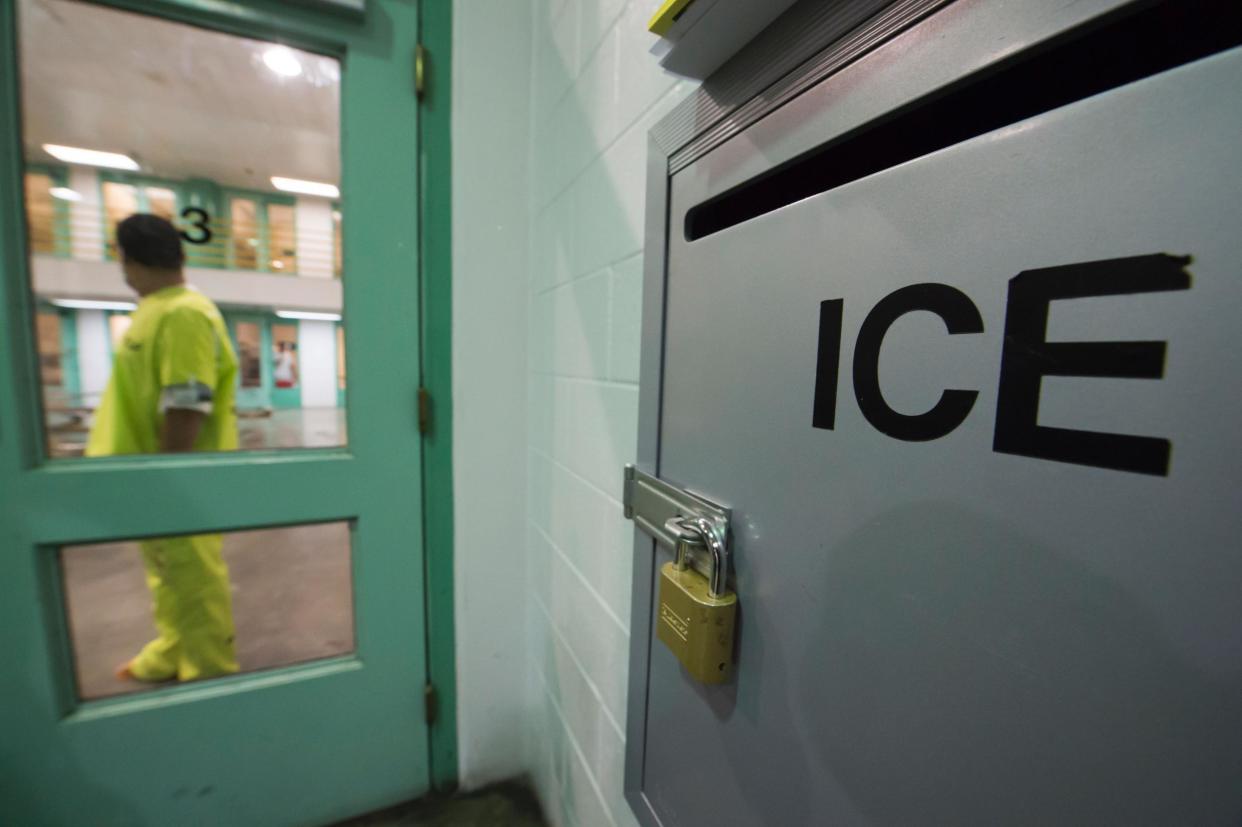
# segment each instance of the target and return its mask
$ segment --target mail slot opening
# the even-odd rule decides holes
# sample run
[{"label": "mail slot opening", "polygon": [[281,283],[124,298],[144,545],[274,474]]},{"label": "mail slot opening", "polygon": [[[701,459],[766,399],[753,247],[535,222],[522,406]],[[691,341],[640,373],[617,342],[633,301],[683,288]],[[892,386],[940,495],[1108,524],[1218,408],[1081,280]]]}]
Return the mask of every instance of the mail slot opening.
[{"label": "mail slot opening", "polygon": [[1166,0],[1157,3],[1132,5],[1001,62],[860,127],[688,210],[683,224],[686,241],[698,240],[797,202],[992,131],[1242,44],[1242,17],[1235,0],[1210,0],[1198,4]]}]

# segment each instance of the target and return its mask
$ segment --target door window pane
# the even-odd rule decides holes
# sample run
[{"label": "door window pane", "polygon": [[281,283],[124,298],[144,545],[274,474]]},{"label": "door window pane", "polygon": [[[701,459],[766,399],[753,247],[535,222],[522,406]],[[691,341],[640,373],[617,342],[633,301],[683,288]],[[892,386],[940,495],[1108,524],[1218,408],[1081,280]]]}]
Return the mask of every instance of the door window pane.
[{"label": "door window pane", "polygon": [[40,359],[40,369],[41,381],[45,389],[62,387],[63,382],[62,357],[62,332],[59,314],[48,312],[39,312],[37,316],[37,336]]},{"label": "door window pane", "polygon": [[147,186],[144,191],[147,201],[147,211],[171,221],[176,218],[176,195],[172,190],[164,188]]},{"label": "door window pane", "polygon": [[298,387],[297,343],[297,325],[283,324],[274,324],[271,328],[273,355],[273,378],[275,387],[282,389],[294,389]]},{"label": "door window pane", "polygon": [[241,388],[256,388],[262,386],[261,343],[261,329],[257,323],[249,322],[240,322],[236,324],[237,352],[240,367],[239,374]]},{"label": "door window pane", "polygon": [[267,204],[269,258],[268,266],[276,272],[293,274],[297,272],[297,255],[295,235],[295,212],[292,206],[276,204]]},{"label": "door window pane", "polygon": [[[137,692],[189,681],[277,667],[348,654],[354,650],[350,523],[339,522],[249,531],[63,547],[59,555],[78,697],[88,699]],[[131,663],[128,675],[117,672]]]},{"label": "door window pane", "polygon": [[28,242],[31,254],[51,254],[55,252],[56,242],[55,222],[56,214],[54,199],[50,191],[54,185],[50,176],[39,173],[26,173],[24,182],[27,213]]},{"label": "door window pane", "polygon": [[[192,443],[200,451],[338,446],[346,443],[342,371],[343,290],[326,282],[341,274],[340,119],[340,64],[332,57],[75,0],[17,0],[26,212],[30,236],[30,276],[37,307],[56,306],[75,352],[74,377],[80,376],[73,430],[60,429],[46,444],[51,457],[159,452],[167,444],[166,412],[187,405],[207,418]],[[125,235],[131,245],[150,247],[161,232],[169,248],[153,269],[119,250],[117,226],[134,215],[143,232]],[[213,321],[163,326],[163,315],[175,310]],[[45,434],[64,413],[44,393]],[[193,286],[191,306],[160,288],[180,288],[178,278]]]},{"label": "door window pane", "polygon": [[116,237],[116,225],[125,218],[139,211],[137,188],[132,185],[108,181],[104,181],[101,188],[103,198],[104,218],[106,231],[108,256],[113,259],[117,258]]},{"label": "door window pane", "polygon": [[257,269],[260,243],[256,204],[253,200],[234,198],[231,202],[231,229],[233,249],[233,265],[240,269]]}]

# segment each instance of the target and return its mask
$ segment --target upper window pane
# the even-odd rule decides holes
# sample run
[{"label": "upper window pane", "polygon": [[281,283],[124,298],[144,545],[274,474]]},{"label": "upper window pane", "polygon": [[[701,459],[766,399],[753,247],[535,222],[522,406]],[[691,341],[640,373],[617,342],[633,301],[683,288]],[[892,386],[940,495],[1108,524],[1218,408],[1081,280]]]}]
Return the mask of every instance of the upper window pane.
[{"label": "upper window pane", "polygon": [[18,0],[26,221],[48,450],[53,457],[67,456],[332,446],[346,443],[342,289],[333,280],[342,273],[339,136],[340,66],[336,59],[273,43],[216,32],[75,0]]}]

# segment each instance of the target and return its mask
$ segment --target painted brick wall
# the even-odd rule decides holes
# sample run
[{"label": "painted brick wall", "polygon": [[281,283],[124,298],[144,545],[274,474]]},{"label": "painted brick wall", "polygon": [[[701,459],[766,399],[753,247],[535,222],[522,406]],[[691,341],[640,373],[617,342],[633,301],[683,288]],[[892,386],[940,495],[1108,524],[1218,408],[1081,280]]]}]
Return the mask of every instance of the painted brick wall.
[{"label": "painted brick wall", "polygon": [[663,72],[648,51],[653,40],[644,27],[658,0],[533,0],[530,149],[530,256],[528,348],[527,625],[530,711],[526,719],[529,769],[551,824],[584,827],[636,824],[623,797],[624,732],[628,661],[632,530],[620,507],[621,468],[634,458],[636,442],[646,131],[692,88]]}]

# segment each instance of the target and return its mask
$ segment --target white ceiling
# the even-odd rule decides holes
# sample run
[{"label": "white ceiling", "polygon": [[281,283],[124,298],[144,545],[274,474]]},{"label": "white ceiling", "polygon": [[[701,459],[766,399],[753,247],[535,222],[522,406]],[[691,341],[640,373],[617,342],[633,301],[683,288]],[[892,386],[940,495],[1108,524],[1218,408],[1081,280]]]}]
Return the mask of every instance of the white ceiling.
[{"label": "white ceiling", "polygon": [[339,183],[339,64],[335,59],[295,50],[304,72],[293,78],[280,77],[265,66],[261,55],[271,44],[69,0],[19,0],[24,140],[28,161],[52,161],[40,146],[51,143],[124,153],[138,161],[144,173],[176,179],[200,177],[239,187],[272,191],[269,177],[280,176]]}]

